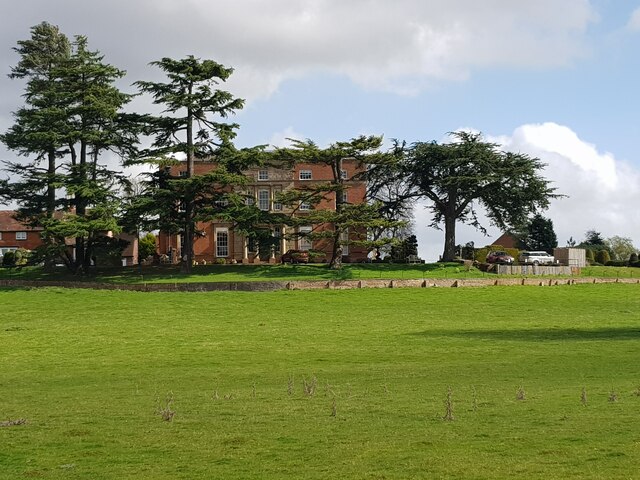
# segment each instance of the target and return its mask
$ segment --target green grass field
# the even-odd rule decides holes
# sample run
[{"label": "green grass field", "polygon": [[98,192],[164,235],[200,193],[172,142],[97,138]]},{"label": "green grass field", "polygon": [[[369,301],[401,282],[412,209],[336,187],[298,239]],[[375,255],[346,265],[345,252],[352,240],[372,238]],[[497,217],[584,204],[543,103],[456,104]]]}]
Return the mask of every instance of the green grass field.
[{"label": "green grass field", "polygon": [[[295,479],[526,478],[637,478],[640,467],[640,288],[636,285],[609,284],[544,287],[437,288],[334,291],[288,291],[264,293],[147,293],[58,289],[0,290],[0,464],[0,479],[185,479],[288,478]],[[451,389],[454,421],[445,421],[447,389]],[[22,419],[27,423],[9,426],[8,421]]]}]

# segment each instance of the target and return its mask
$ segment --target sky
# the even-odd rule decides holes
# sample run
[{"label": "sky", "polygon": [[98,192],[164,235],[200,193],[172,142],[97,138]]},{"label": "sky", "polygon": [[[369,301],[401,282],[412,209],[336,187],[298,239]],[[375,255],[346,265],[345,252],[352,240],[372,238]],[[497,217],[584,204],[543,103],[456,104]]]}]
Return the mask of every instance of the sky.
[{"label": "sky", "polygon": [[[265,144],[284,146],[287,138],[310,138],[321,146],[367,134],[384,135],[386,141],[445,141],[449,132],[467,128],[481,133],[504,149],[538,157],[547,165],[542,173],[564,197],[553,201],[544,215],[552,220],[561,247],[571,238],[580,241],[591,228],[608,237],[629,237],[640,247],[640,94],[640,0],[393,0],[104,0],[96,3],[83,0],[0,0],[3,5],[0,29],[0,132],[12,125],[11,113],[21,107],[24,84],[6,76],[19,59],[13,50],[18,40],[30,38],[30,27],[44,21],[57,25],[67,36],[87,35],[90,48],[101,51],[107,62],[128,72],[119,87],[131,93],[136,80],[163,80],[162,73],[148,63],[163,57],[180,58],[189,55],[210,59],[236,69],[223,88],[246,100],[245,108],[231,119],[241,125],[236,140],[239,147]],[[429,227],[429,213],[422,204],[415,209],[415,228],[421,257],[435,261],[442,252],[443,232]],[[489,244],[502,233],[487,223],[489,237],[463,224],[457,227],[457,243]],[[144,112],[152,108],[148,99],[138,97],[130,107]],[[0,159],[15,160],[15,155],[0,148]]]}]

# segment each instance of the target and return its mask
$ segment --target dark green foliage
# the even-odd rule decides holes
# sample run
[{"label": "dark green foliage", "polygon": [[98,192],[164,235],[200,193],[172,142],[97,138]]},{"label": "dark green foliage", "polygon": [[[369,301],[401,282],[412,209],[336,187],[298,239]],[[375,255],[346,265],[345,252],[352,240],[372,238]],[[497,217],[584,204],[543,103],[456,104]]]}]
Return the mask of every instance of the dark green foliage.
[{"label": "dark green foliage", "polygon": [[585,247],[594,246],[605,246],[605,241],[600,232],[593,230],[588,230],[585,234],[585,239],[579,246]]},{"label": "dark green foliage", "polygon": [[595,258],[594,251],[591,249],[586,249],[585,252],[586,260],[589,264],[593,264],[595,262]]},{"label": "dark green foliage", "polygon": [[[351,179],[341,177],[343,159],[355,160],[359,168],[363,170],[369,165],[373,166],[390,161],[391,154],[380,152],[383,137],[375,136],[361,136],[345,142],[336,142],[325,148],[320,148],[312,141],[291,140],[292,147],[276,149],[273,156],[275,160],[291,165],[298,163],[321,165],[329,168],[333,174],[330,180],[321,182],[311,182],[303,188],[285,191],[280,199],[283,204],[289,205],[297,214],[302,203],[308,204],[312,208],[304,215],[291,216],[287,220],[288,225],[297,226],[313,225],[313,231],[306,236],[312,240],[327,239],[333,244],[330,262],[331,268],[340,269],[343,259],[343,246],[348,245],[358,245],[373,249],[395,242],[390,238],[380,237],[374,240],[368,238],[368,231],[375,228],[382,229],[390,229],[404,226],[406,222],[386,219],[381,212],[380,203],[354,202],[345,201],[343,195],[349,191]],[[335,210],[313,208],[324,200],[335,201]],[[321,230],[317,229],[323,225],[331,225],[329,229]],[[361,177],[357,176],[354,180],[358,181]]]},{"label": "dark green foliage", "polygon": [[550,199],[558,197],[548,181],[538,174],[544,165],[540,160],[524,154],[500,151],[496,144],[485,142],[480,134],[465,132],[455,132],[451,135],[454,142],[440,145],[436,142],[416,142],[406,152],[406,175],[419,196],[429,201],[432,214],[432,226],[438,227],[444,223],[445,239],[442,260],[447,261],[455,259],[455,227],[457,222],[467,223],[486,233],[485,228],[480,224],[476,211],[478,204],[484,207],[492,224],[506,231],[524,223],[529,216],[547,207]]},{"label": "dark green foliage", "polygon": [[8,251],[3,255],[2,260],[2,265],[6,267],[12,267],[16,265],[16,256],[14,252],[12,251]]},{"label": "dark green foliage", "polygon": [[638,254],[634,252],[629,256],[628,263],[630,264],[634,264],[632,263],[638,262]]},{"label": "dark green foliage", "polygon": [[557,237],[554,230],[552,221],[537,213],[533,218],[529,220],[524,228],[520,238],[523,244],[524,249],[536,251],[545,251],[551,254],[558,245]]},{"label": "dark green foliage", "polygon": [[417,257],[418,253],[418,246],[417,237],[414,235],[410,235],[410,236],[402,240],[400,244],[391,246],[391,257],[394,262],[406,262],[410,256]]},{"label": "dark green foliage", "polygon": [[[240,230],[254,224],[261,215],[257,207],[247,207],[240,195],[233,194],[233,186],[243,186],[247,180],[239,173],[261,154],[262,148],[237,151],[231,143],[238,124],[221,122],[215,118],[225,118],[243,107],[245,101],[233,97],[229,92],[215,88],[218,83],[226,81],[234,70],[210,60],[202,60],[189,56],[179,60],[167,58],[151,63],[163,71],[168,77],[167,83],[142,81],[136,83],[141,92],[151,94],[155,103],[164,106],[166,115],[155,117],[145,116],[146,130],[154,139],[151,148],[141,153],[137,161],[148,162],[162,167],[149,178],[146,196],[131,207],[137,215],[147,218],[163,231],[182,234],[185,240],[183,269],[188,272],[192,266],[196,222],[217,219],[234,221]],[[168,169],[161,168],[176,158],[177,154],[186,156],[186,170],[183,177],[170,177]],[[196,175],[194,161],[213,158],[220,165],[216,170],[203,175]]]},{"label": "dark green foliage", "polygon": [[625,260],[610,260],[605,263],[605,266],[610,266],[621,267],[628,266],[629,264],[629,262]]},{"label": "dark green foliage", "polygon": [[140,239],[138,248],[139,256],[139,260],[141,261],[156,253],[156,236],[152,233],[148,233]]},{"label": "dark green foliage", "polygon": [[[5,183],[0,194],[19,203],[18,218],[30,225],[43,227],[42,236],[45,244],[36,255],[49,263],[61,258],[73,272],[86,272],[94,255],[94,249],[106,231],[119,232],[119,227],[115,219],[120,203],[117,190],[124,179],[121,173],[108,168],[101,160],[106,152],[127,156],[133,152],[137,138],[129,117],[120,111],[131,97],[119,91],[114,85],[125,73],[103,62],[103,57],[97,52],[89,50],[86,37],[78,36],[71,42],[54,27],[44,23],[32,28],[32,39],[19,43],[20,62],[12,71],[13,78],[26,78],[25,106],[15,113],[16,123],[0,138],[12,150],[30,159],[28,163],[9,163],[6,168],[16,179]],[[67,246],[68,238],[75,238],[74,255]],[[47,162],[46,169],[39,165],[45,158]]]},{"label": "dark green foliage", "polygon": [[608,251],[606,250],[607,249],[597,250],[595,258],[597,262],[603,265],[605,265],[609,262],[611,261],[610,255]]}]

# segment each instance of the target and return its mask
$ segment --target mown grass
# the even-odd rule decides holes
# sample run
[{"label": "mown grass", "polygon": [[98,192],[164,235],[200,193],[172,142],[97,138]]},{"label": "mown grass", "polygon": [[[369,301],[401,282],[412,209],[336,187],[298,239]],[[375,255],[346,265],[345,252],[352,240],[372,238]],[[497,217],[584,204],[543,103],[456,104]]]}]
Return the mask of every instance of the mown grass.
[{"label": "mown grass", "polygon": [[[0,269],[0,279],[8,278],[30,280],[90,281],[127,284],[140,283],[168,283],[265,281],[375,279],[466,278],[496,278],[495,274],[482,272],[476,268],[468,269],[458,263],[408,264],[345,264],[341,270],[330,270],[326,264],[298,265],[217,265],[195,266],[191,275],[181,273],[178,266],[166,266],[98,268],[88,275],[82,276],[71,275],[66,269],[60,268],[52,272],[48,272],[38,267],[30,267],[14,269]],[[613,278],[640,278],[640,269],[625,267],[596,267],[582,268],[581,276]]]},{"label": "mown grass", "polygon": [[[250,293],[149,293],[52,289],[38,290],[0,290],[0,421],[26,419],[26,424],[0,427],[0,479],[31,478],[71,479],[350,478],[633,478],[640,466],[640,409],[638,355],[640,348],[640,292],[637,285],[614,284],[547,287],[494,287],[478,289],[415,289]],[[453,404],[453,421],[443,420],[449,387]],[[175,413],[171,421],[163,421],[160,411],[168,409]],[[516,400],[519,389],[527,393],[524,400]]]}]

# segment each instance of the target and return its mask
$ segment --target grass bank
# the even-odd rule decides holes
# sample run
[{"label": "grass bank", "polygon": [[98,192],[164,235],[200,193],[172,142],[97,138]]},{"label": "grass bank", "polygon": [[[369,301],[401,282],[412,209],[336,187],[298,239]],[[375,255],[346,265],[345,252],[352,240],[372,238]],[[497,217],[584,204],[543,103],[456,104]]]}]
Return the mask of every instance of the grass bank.
[{"label": "grass bank", "polygon": [[[178,266],[154,266],[135,268],[100,268],[84,276],[70,275],[66,269],[58,269],[49,273],[38,267],[33,267],[18,269],[0,269],[0,279],[83,281],[91,281],[126,284],[147,283],[166,283],[267,281],[324,280],[409,279],[438,278],[496,278],[495,274],[482,272],[476,268],[466,269],[458,263],[410,264],[346,264],[341,270],[335,271],[322,264],[312,265],[218,265],[194,266],[192,274],[182,274]],[[640,278],[640,269],[624,267],[589,267],[582,269],[581,276],[608,278]]]}]

